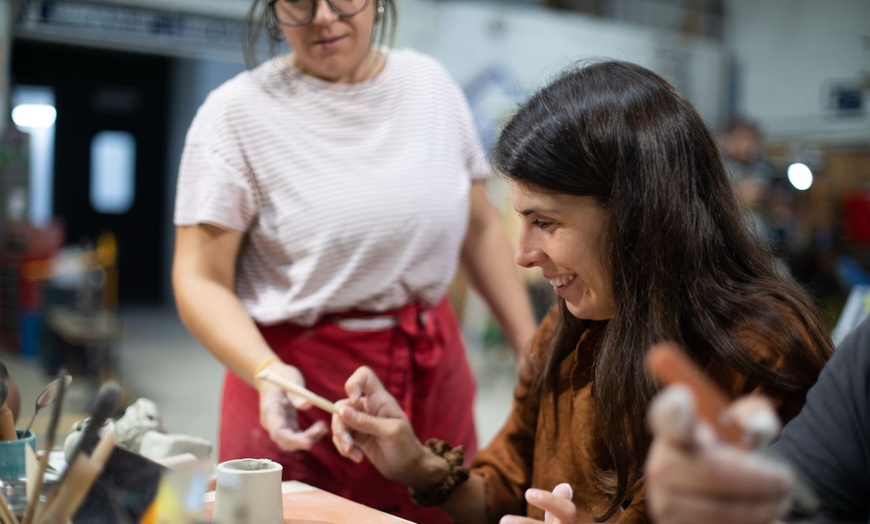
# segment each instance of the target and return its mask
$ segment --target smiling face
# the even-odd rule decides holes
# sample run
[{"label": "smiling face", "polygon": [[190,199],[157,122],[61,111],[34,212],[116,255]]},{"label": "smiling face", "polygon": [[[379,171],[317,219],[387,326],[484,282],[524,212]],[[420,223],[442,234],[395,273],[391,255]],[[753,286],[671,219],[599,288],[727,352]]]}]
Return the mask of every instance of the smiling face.
[{"label": "smiling face", "polygon": [[526,268],[539,267],[558,295],[564,299],[571,314],[582,320],[607,320],[616,312],[610,276],[604,257],[604,241],[607,212],[594,198],[588,197],[549,193],[519,182],[511,181],[510,186],[514,207],[521,219],[519,243],[515,257],[516,263]]},{"label": "smiling face", "polygon": [[[371,41],[375,23],[377,0],[370,0],[362,11],[352,16],[339,16],[330,9],[325,0],[317,0],[316,15],[310,23],[300,27],[280,26],[285,38],[293,51],[291,63],[304,73],[325,80],[338,83],[349,83],[358,82],[370,78],[379,71],[380,54],[372,50]],[[299,0],[277,0],[276,8],[280,8],[282,2],[291,2]]]}]

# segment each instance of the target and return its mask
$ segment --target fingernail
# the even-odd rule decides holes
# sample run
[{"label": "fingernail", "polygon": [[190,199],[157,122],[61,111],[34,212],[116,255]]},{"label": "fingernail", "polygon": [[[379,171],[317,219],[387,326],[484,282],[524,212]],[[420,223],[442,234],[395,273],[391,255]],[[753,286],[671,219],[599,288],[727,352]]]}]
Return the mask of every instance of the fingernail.
[{"label": "fingernail", "polygon": [[340,413],[341,417],[347,420],[352,420],[354,415],[354,413],[353,409],[347,406],[343,406],[340,410]]},{"label": "fingernail", "polygon": [[557,488],[561,488],[562,492],[566,495],[567,495],[566,499],[572,499],[573,497],[573,490],[570,484],[566,483],[562,483],[557,486]]},{"label": "fingernail", "polygon": [[683,440],[688,440],[694,425],[694,398],[690,390],[682,385],[674,385],[666,389],[656,397],[651,406],[649,419],[653,432],[672,439]]},{"label": "fingernail", "polygon": [[343,432],[341,436],[341,440],[344,446],[345,450],[345,452],[349,452],[353,444],[353,439],[349,433],[345,431],[346,432]]},{"label": "fingernail", "polygon": [[529,500],[536,500],[534,501],[540,500],[542,496],[540,492],[536,489],[531,489],[527,490],[526,495]]},{"label": "fingernail", "polygon": [[360,398],[361,394],[361,390],[357,388],[354,388],[350,393],[348,398],[353,402],[355,402]]},{"label": "fingernail", "polygon": [[746,421],[745,428],[752,441],[748,444],[758,447],[765,447],[776,438],[780,428],[779,419],[771,412],[767,411],[763,411],[754,414]]}]

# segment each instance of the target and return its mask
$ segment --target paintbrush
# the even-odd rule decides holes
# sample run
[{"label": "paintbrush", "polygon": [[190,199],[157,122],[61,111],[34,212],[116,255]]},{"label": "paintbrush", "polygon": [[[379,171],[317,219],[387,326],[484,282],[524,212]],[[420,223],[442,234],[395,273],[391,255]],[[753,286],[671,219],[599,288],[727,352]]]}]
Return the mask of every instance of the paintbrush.
[{"label": "paintbrush", "polygon": [[80,436],[68,458],[68,464],[57,483],[50,492],[47,502],[49,507],[67,480],[71,470],[75,464],[77,457],[83,453],[90,454],[93,450],[99,438],[99,431],[104,423],[115,410],[120,396],[120,387],[115,381],[108,381],[101,386],[92,403],[91,413],[86,424],[82,430]]},{"label": "paintbrush", "polygon": [[47,428],[43,453],[40,459],[39,468],[31,490],[28,499],[24,515],[23,514],[22,524],[31,524],[38,508],[46,470],[47,470],[50,453],[53,448],[58,424],[61,416],[62,406],[66,390],[69,382],[62,378],[68,376],[65,369],[60,369],[58,376],[58,381],[55,399]]}]

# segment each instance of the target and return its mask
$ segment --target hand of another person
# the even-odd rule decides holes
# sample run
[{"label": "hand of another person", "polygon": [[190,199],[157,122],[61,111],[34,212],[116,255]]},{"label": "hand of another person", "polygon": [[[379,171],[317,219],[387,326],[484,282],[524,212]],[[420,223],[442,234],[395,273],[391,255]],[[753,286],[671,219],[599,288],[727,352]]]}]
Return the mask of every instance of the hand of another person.
[{"label": "hand of another person", "polygon": [[526,490],[525,497],[528,503],[545,511],[544,521],[521,516],[509,515],[502,518],[499,524],[533,524],[542,522],[546,524],[576,524],[576,507],[572,501],[573,491],[570,485],[566,483],[561,483],[554,488],[552,492],[533,488]]},{"label": "hand of another person", "polygon": [[[645,466],[646,479],[647,507],[655,522],[660,524],[691,523],[717,524],[728,523],[742,524],[769,523],[787,513],[791,503],[790,495],[796,479],[785,465],[721,441],[710,425],[696,417],[693,396],[688,388],[677,385],[669,387],[656,397],[650,408],[649,422],[654,438]],[[752,396],[736,401],[725,413],[746,430],[748,436],[747,445],[753,447],[766,443],[778,433],[779,423],[769,403],[760,396]]]},{"label": "hand of another person", "polygon": [[365,455],[386,479],[395,480],[410,486],[414,481],[416,469],[422,464],[422,458],[428,451],[417,439],[402,409],[370,368],[362,367],[354,372],[344,385],[349,397],[336,403],[340,413],[332,417],[333,440],[339,453],[359,463]]},{"label": "hand of another person", "polygon": [[[267,430],[272,441],[284,451],[308,450],[329,431],[324,421],[317,421],[305,430],[300,429],[297,419],[297,410],[305,410],[311,407],[310,402],[286,392],[276,385],[264,380],[259,380],[256,385],[259,392],[260,424]],[[278,362],[269,365],[268,369],[270,373],[274,373],[304,387],[304,379],[300,371],[296,367]]]}]

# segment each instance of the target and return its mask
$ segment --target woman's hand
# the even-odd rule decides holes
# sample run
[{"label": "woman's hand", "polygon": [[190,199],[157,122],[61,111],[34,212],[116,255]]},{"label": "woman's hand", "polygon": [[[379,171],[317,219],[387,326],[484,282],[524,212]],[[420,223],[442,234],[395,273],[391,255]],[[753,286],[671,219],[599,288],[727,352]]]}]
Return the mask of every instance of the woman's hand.
[{"label": "woman's hand", "polygon": [[[528,503],[545,511],[544,524],[576,524],[576,507],[572,501],[573,493],[571,486],[566,483],[561,483],[554,488],[552,492],[533,488],[526,490],[525,497]],[[509,515],[500,519],[500,524],[530,524],[541,523],[542,521],[520,516]]]},{"label": "woman's hand", "polygon": [[[276,385],[264,380],[257,380],[256,385],[259,392],[260,422],[263,428],[267,430],[272,441],[284,451],[308,450],[327,433],[328,429],[324,421],[317,421],[302,432],[297,421],[297,410],[305,410],[311,407],[310,402],[286,392]],[[274,373],[304,387],[304,379],[300,371],[295,367],[279,362],[274,362],[267,367],[270,373]]]},{"label": "woman's hand", "polygon": [[402,409],[370,368],[362,367],[354,372],[344,385],[349,397],[336,403],[340,413],[332,417],[333,442],[340,454],[359,463],[365,456],[388,479],[398,481],[409,486],[419,485],[425,475],[426,464],[434,457],[417,439]]},{"label": "woman's hand", "polygon": [[[784,515],[790,507],[790,493],[795,481],[793,475],[784,465],[722,442],[708,424],[696,419],[692,394],[686,387],[672,385],[655,399],[650,410],[649,421],[654,437],[646,462],[647,506],[651,516],[660,524],[703,522],[707,524],[733,523],[738,524],[769,523]],[[771,407],[759,396],[740,399],[725,413],[746,429],[751,440],[746,443],[751,447],[768,440],[778,431],[778,422]]]}]

